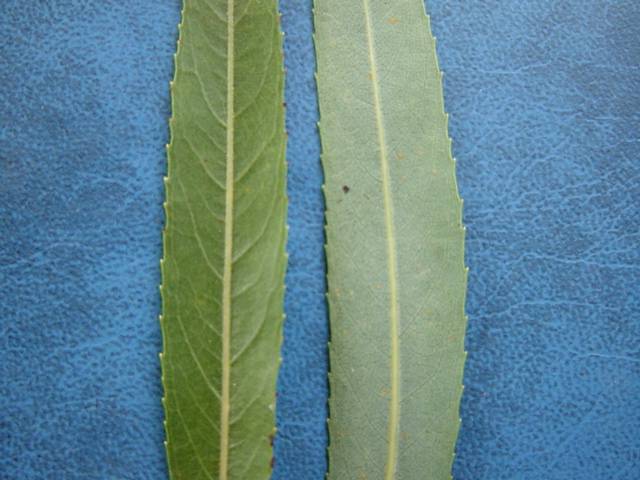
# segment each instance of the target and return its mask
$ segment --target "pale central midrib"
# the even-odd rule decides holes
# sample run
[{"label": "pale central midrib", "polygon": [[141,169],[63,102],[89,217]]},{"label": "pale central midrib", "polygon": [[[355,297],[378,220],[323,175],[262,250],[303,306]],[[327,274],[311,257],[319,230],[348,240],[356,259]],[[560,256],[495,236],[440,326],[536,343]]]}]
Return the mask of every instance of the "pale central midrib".
[{"label": "pale central midrib", "polygon": [[400,412],[400,404],[399,400],[400,390],[399,316],[397,274],[396,245],[393,218],[393,207],[391,195],[390,177],[383,118],[378,80],[374,41],[369,8],[369,0],[363,0],[371,75],[380,157],[385,220],[385,228],[387,252],[390,310],[390,342],[391,346],[390,359],[390,375],[391,387],[387,436],[387,457],[385,467],[385,480],[391,480],[395,478],[398,448],[398,436]]},{"label": "pale central midrib", "polygon": [[227,96],[226,141],[225,208],[224,259],[222,305],[222,345],[221,368],[222,373],[221,384],[220,412],[219,479],[224,480],[228,479],[229,449],[230,399],[231,335],[231,292],[233,245],[233,217],[234,195],[234,0],[228,0],[227,5]]}]

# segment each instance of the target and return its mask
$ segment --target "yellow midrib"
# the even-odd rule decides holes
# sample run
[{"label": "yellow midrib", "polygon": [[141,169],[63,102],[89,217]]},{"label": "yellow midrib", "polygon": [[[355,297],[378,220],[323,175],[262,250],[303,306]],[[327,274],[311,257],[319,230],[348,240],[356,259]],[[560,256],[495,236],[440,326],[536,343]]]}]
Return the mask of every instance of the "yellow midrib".
[{"label": "yellow midrib", "polygon": [[379,146],[385,219],[385,227],[387,251],[390,310],[390,338],[391,345],[390,374],[391,388],[387,437],[387,457],[385,467],[385,480],[394,480],[396,471],[398,446],[398,430],[400,414],[400,404],[399,400],[400,390],[399,316],[397,274],[396,245],[393,218],[393,209],[390,180],[389,165],[378,81],[378,76],[369,4],[369,0],[363,0],[365,18],[371,78],[373,89],[374,105]]},{"label": "yellow midrib", "polygon": [[227,102],[226,135],[226,159],[224,257],[222,304],[222,346],[221,367],[222,373],[220,407],[220,435],[219,480],[228,480],[229,450],[230,396],[231,340],[231,290],[233,250],[233,214],[234,192],[234,0],[228,0],[227,5]]}]

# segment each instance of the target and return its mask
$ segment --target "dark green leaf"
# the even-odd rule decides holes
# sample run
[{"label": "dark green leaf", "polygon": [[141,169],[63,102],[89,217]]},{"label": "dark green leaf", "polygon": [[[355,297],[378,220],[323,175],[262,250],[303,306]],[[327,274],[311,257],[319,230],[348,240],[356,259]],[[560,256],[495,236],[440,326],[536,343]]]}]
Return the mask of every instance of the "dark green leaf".
[{"label": "dark green leaf", "polygon": [[271,459],[270,437],[274,431],[275,386],[282,330],[286,232],[285,149],[281,39],[276,1],[185,0],[172,91],[171,143],[168,148],[168,175],[166,181],[166,220],[162,274],[162,324],[164,347],[162,357],[168,462],[172,480],[216,479],[268,479]]}]

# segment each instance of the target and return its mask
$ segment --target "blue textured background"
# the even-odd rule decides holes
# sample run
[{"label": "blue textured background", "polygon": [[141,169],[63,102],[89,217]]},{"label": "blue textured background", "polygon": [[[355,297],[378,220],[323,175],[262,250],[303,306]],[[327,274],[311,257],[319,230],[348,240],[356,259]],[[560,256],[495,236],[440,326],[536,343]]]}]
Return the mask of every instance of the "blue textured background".
[{"label": "blue textured background", "polygon": [[[460,480],[640,479],[640,179],[640,3],[634,0],[428,1],[445,79],[445,94],[468,230],[467,257],[470,266],[468,356],[455,477]],[[179,0],[0,0],[0,276],[0,480],[64,479],[165,479],[158,354],[160,347],[158,286],[168,93],[179,14]],[[275,479],[322,480],[325,467],[326,327],[324,292],[322,209],[310,0],[281,0],[285,38],[289,140],[290,250],[283,363],[279,384]]]}]

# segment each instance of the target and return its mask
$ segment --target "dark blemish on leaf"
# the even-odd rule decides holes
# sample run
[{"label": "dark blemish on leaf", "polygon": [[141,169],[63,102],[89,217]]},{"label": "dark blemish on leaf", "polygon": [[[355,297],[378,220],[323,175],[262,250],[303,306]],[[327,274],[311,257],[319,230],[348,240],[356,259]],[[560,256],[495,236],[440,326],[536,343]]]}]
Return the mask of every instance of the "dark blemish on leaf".
[{"label": "dark blemish on leaf", "polygon": [[271,445],[273,448],[274,440],[274,436],[275,435],[271,434],[269,436],[270,447]]},{"label": "dark blemish on leaf", "polygon": [[342,188],[342,189],[345,194],[349,193],[350,189],[351,188],[346,185],[345,184]]},{"label": "dark blemish on leaf", "polygon": [[270,461],[270,468],[273,469],[275,464],[275,457],[273,456]]}]

